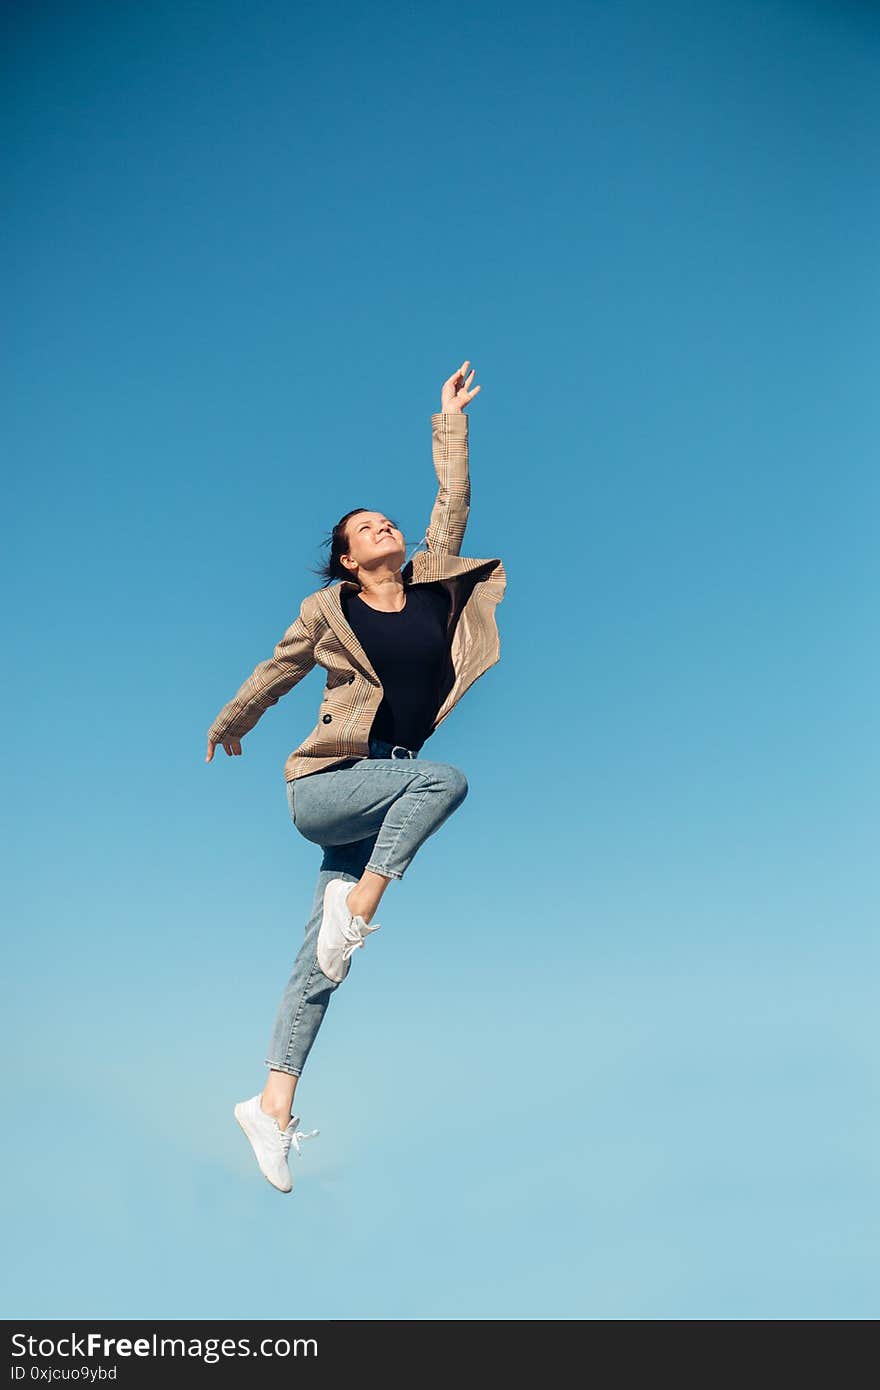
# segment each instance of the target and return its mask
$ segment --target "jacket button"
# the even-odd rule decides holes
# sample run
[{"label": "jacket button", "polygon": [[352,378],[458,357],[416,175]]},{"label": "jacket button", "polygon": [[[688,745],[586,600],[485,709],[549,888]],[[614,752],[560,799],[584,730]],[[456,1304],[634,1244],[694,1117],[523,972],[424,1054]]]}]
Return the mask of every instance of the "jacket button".
[{"label": "jacket button", "polygon": [[322,722],[326,724],[332,721],[332,716],[329,714],[324,714]]}]

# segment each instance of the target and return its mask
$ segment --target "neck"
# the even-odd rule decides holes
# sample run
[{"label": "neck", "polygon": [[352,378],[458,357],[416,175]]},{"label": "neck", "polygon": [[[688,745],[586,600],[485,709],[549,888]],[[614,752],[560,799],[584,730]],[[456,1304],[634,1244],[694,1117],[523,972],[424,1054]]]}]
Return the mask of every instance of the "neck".
[{"label": "neck", "polygon": [[374,572],[369,574],[361,573],[358,578],[361,594],[366,598],[385,604],[392,605],[403,595],[404,585],[401,573],[398,571],[379,573]]}]

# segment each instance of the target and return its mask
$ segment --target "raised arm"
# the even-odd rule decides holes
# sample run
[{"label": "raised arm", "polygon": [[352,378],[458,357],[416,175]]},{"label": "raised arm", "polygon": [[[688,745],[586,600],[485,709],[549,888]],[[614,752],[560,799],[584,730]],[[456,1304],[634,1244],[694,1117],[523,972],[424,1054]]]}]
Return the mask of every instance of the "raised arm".
[{"label": "raised arm", "polygon": [[308,674],[315,664],[313,633],[305,614],[305,600],[298,616],[275,647],[273,657],[258,664],[232,699],[222,709],[208,731],[208,753],[205,761],[211,761],[215,745],[223,743],[228,752],[240,752],[239,739],[253,728],[263,713]]},{"label": "raised arm", "polygon": [[425,539],[429,550],[459,554],[468,519],[470,503],[470,488],[468,446],[469,421],[463,410],[479,391],[480,385],[470,390],[474,375],[473,369],[466,380],[466,370],[471,364],[466,360],[460,369],[444,382],[441,391],[441,411],[431,416],[433,461],[439,484]]}]

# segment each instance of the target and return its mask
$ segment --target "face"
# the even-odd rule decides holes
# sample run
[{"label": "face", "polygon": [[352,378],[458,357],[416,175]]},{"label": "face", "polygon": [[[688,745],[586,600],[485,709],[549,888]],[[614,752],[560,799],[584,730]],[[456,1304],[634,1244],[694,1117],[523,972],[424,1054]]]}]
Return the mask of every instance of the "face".
[{"label": "face", "polygon": [[371,511],[363,511],[350,518],[346,526],[348,549],[343,556],[343,564],[351,570],[352,579],[357,574],[353,565],[345,565],[345,560],[353,561],[362,569],[371,569],[387,567],[400,568],[405,560],[406,548],[403,533],[385,513]]}]

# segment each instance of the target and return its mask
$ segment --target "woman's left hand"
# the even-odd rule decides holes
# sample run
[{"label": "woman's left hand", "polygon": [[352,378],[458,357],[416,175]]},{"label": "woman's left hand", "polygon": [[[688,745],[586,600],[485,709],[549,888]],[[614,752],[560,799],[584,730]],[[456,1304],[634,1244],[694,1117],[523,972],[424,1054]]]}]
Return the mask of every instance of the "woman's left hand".
[{"label": "woman's left hand", "polygon": [[444,382],[441,391],[441,413],[459,413],[463,411],[480,389],[479,385],[471,390],[471,385],[476,371],[472,370],[465,381],[465,373],[471,362],[466,360],[460,369]]}]

